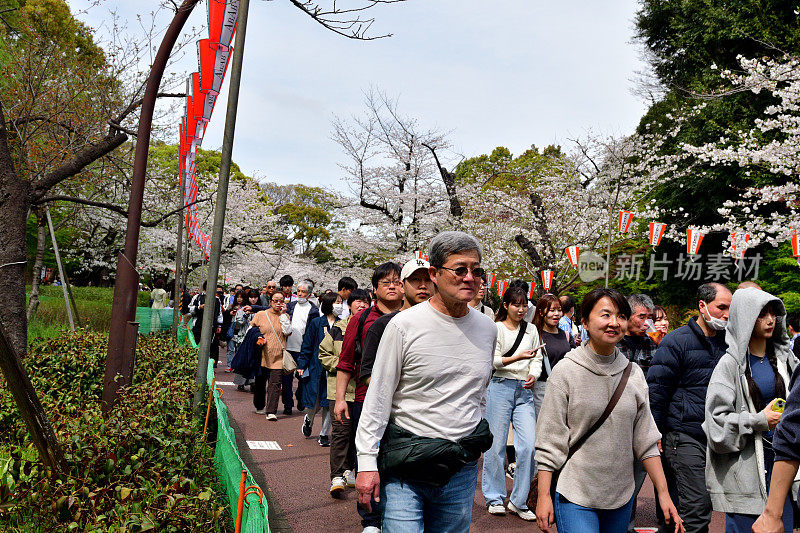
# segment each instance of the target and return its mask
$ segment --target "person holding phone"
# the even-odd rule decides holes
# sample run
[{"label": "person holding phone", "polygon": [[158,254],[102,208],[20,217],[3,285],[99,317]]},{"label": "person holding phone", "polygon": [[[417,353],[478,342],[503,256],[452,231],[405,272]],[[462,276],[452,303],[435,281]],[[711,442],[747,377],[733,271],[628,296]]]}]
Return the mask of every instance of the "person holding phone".
[{"label": "person holding phone", "polygon": [[[536,429],[536,417],[533,390],[534,384],[541,374],[543,357],[537,329],[523,320],[529,307],[526,292],[522,287],[513,286],[505,291],[501,306],[496,316],[497,338],[494,355],[494,374],[487,388],[486,403],[486,416],[493,439],[492,447],[484,454],[482,477],[482,491],[489,513],[493,515],[504,515],[507,511],[529,521],[537,519],[534,512],[528,508],[526,503],[533,473],[533,457]],[[505,502],[507,494],[504,462],[509,424],[513,424],[516,464],[511,495],[506,509]]]},{"label": "person holding phone", "polygon": [[[781,411],[775,408],[779,399],[786,398],[789,377],[798,364],[791,349],[785,325],[786,310],[780,299],[753,286],[734,292],[726,334],[727,350],[715,368],[710,381],[706,398],[704,430],[708,440],[706,480],[714,510],[726,513],[726,533],[750,532],[758,516],[764,509],[767,502],[775,457],[773,434],[781,419]],[[791,502],[788,497],[784,503],[783,520],[785,531],[792,531],[793,519]]]}]

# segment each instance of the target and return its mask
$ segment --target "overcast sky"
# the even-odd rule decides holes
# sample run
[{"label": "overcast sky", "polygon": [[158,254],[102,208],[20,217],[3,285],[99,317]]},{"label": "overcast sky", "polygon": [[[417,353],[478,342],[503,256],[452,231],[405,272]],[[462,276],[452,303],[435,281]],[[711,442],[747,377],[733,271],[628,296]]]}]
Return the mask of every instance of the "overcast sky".
[{"label": "overcast sky", "polygon": [[[632,43],[634,14],[638,7],[636,0],[613,0],[609,2],[521,0],[415,0],[379,7],[370,12],[376,19],[371,34],[393,33],[393,37],[367,42],[349,40],[324,29],[285,0],[251,0],[233,159],[249,175],[283,184],[298,183],[342,187],[338,165],[344,157],[330,137],[332,115],[349,116],[363,112],[363,92],[374,86],[399,99],[401,113],[419,118],[421,127],[449,131],[453,149],[450,162],[488,152],[497,146],[507,146],[516,155],[531,145],[568,144],[567,139],[588,132],[631,133],[647,105],[631,93],[636,72],[643,69],[638,46]],[[107,0],[79,17],[94,27],[107,19],[110,7],[129,19],[158,7],[158,1]],[[219,98],[202,147],[221,148],[227,89]],[[206,22],[206,2],[200,2],[187,25],[199,27]],[[188,73],[198,68],[194,53],[181,62]],[[68,0],[74,12],[86,7],[88,0]],[[161,27],[169,23],[168,17],[159,19]]]}]

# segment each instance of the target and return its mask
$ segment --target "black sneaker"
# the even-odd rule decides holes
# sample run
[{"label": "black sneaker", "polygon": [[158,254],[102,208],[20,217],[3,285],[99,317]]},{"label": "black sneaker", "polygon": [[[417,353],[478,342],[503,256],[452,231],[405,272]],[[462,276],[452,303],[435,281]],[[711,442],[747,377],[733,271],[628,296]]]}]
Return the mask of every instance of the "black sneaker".
[{"label": "black sneaker", "polygon": [[283,412],[283,414],[289,416],[293,414],[293,409],[290,407],[286,407]]},{"label": "black sneaker", "polygon": [[330,441],[329,437],[321,434],[318,440],[318,444],[322,447],[329,447],[330,445]]},{"label": "black sneaker", "polygon": [[304,418],[301,430],[302,430],[302,434],[307,438],[311,437],[313,421],[309,419],[307,415]]}]

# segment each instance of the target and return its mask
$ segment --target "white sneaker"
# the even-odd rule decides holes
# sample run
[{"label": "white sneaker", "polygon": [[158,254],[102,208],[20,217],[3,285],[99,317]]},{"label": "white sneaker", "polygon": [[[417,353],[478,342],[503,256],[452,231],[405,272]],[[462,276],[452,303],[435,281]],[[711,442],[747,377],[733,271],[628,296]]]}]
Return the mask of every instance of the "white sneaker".
[{"label": "white sneaker", "polygon": [[362,533],[381,533],[381,529],[375,526],[367,526],[369,527],[365,527],[362,531]]},{"label": "white sneaker", "polygon": [[346,484],[349,487],[355,487],[356,478],[355,473],[351,470],[346,470],[343,474]]},{"label": "white sneaker", "polygon": [[535,514],[529,509],[521,509],[517,507],[511,502],[509,500],[508,506],[508,510],[511,514],[515,514],[521,518],[526,521],[534,521],[537,519]]},{"label": "white sneaker", "polygon": [[330,494],[335,497],[344,492],[346,485],[344,477],[334,477],[331,481]]},{"label": "white sneaker", "polygon": [[495,503],[496,504],[490,504],[488,507],[488,513],[492,515],[505,515],[506,513],[506,509],[504,505]]},{"label": "white sneaker", "polygon": [[257,409],[253,411],[255,412],[253,413],[262,415],[266,413],[265,408],[261,408],[263,409]]},{"label": "white sneaker", "polygon": [[277,421],[278,419],[276,415],[277,414],[271,413],[266,415],[266,420],[271,421]]}]

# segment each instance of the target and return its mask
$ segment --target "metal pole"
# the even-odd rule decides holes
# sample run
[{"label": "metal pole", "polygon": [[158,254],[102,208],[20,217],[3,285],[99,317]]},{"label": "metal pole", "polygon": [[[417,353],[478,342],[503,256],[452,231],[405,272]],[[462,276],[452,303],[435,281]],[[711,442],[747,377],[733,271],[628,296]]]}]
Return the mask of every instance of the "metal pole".
[{"label": "metal pole", "polygon": [[612,233],[614,229],[613,210],[613,206],[611,206],[610,213],[610,220],[608,237],[607,250],[606,261],[605,284],[605,288],[608,288],[609,281],[610,265],[610,257],[612,238]]},{"label": "metal pole", "polygon": [[208,362],[214,328],[216,327],[215,299],[220,260],[221,244],[224,227],[226,204],[238,103],[249,4],[249,0],[241,0],[239,7],[232,67],[222,151],[214,223],[211,241],[211,249],[208,267],[205,311],[203,315],[202,331],[199,347],[196,387],[193,404],[195,409],[201,404],[207,383]]},{"label": "metal pole", "polygon": [[61,261],[51,216],[49,211],[49,207],[45,207],[45,211],[56,260],[59,271],[66,310],[71,328],[72,331],[76,330],[73,318],[71,305],[69,300],[63,266]]},{"label": "metal pole", "polygon": [[128,335],[128,323],[134,321],[138,292],[138,274],[135,270],[141,221],[142,206],[152,121],[158,91],[168,59],[186,21],[199,0],[185,0],[178,9],[170,25],[166,31],[150,71],[141,106],[138,128],[124,251],[118,258],[117,271],[109,332],[109,340],[102,394],[104,413],[108,413],[116,402],[119,388],[131,384],[117,381],[117,375],[121,375],[131,362],[129,360],[131,352],[127,347],[135,346],[136,338]]},{"label": "metal pole", "polygon": [[[180,316],[180,310],[182,305],[181,272],[183,260],[183,239],[185,212],[185,183],[186,177],[185,172],[181,172],[180,183],[179,205],[177,238],[176,255],[176,264],[174,285],[173,310],[173,321],[171,331],[172,335],[177,334],[177,328]],[[181,299],[179,301],[179,294]]]}]

